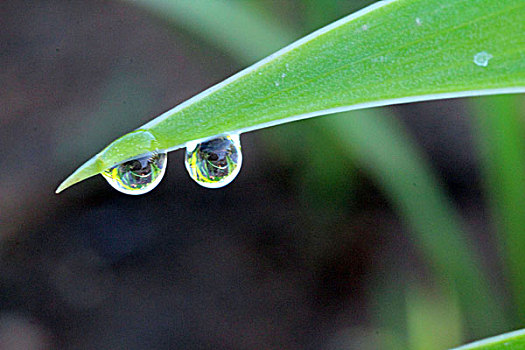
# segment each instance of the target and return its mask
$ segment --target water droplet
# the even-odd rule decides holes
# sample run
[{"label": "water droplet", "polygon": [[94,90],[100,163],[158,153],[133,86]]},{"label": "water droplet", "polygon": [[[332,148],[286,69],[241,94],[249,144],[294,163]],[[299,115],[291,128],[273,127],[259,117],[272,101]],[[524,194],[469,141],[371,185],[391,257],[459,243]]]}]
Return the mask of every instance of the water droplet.
[{"label": "water droplet", "polygon": [[275,86],[279,86],[281,84],[279,82],[275,81]]},{"label": "water droplet", "polygon": [[422,21],[418,16],[415,20],[416,23],[419,27],[422,23]]},{"label": "water droplet", "polygon": [[166,153],[153,152],[143,156],[124,162],[106,170],[102,174],[112,187],[123,193],[133,195],[138,195],[146,193],[155,188],[160,182],[165,172],[167,161],[167,157]]},{"label": "water droplet", "polygon": [[282,73],[281,77],[284,78],[286,77],[286,73]]},{"label": "water droplet", "polygon": [[483,67],[487,67],[490,59],[494,57],[490,54],[484,51],[477,53],[474,57],[474,63],[479,66]]},{"label": "water droplet", "polygon": [[242,156],[240,142],[240,137],[237,135],[225,135],[200,143],[193,142],[187,144],[185,159],[185,165],[192,179],[202,186],[209,188],[219,188],[228,184],[234,180],[240,170],[242,162]]}]

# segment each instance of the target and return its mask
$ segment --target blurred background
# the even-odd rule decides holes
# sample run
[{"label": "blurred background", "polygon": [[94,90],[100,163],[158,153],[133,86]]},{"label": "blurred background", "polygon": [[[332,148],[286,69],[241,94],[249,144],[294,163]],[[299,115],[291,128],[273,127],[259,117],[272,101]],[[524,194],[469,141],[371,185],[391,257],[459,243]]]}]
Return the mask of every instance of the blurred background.
[{"label": "blurred background", "polygon": [[167,173],[162,183],[151,193],[136,197],[116,192],[99,176],[83,182],[57,196],[53,191],[68,174],[114,139],[300,37],[371,3],[364,0],[248,0],[0,1],[0,150],[0,261],[0,349],[442,349],[525,325],[525,97],[517,95],[437,101],[360,111],[298,122],[242,135],[244,165],[234,183],[220,190],[203,189],[191,180],[184,169],[182,151],[170,152]]}]

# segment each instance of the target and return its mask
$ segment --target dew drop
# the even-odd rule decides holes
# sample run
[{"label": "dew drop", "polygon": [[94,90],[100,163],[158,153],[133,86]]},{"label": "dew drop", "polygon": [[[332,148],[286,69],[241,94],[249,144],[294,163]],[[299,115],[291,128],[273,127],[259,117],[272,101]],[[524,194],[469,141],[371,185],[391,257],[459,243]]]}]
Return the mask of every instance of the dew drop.
[{"label": "dew drop", "polygon": [[200,143],[188,143],[185,156],[185,164],[190,177],[203,187],[212,188],[219,188],[225,186],[234,180],[240,170],[242,162],[242,157],[239,134],[233,135],[225,135]]},{"label": "dew drop", "polygon": [[484,51],[477,53],[474,57],[474,63],[479,66],[483,67],[487,67],[490,59],[494,57],[490,54]]},{"label": "dew drop", "polygon": [[143,156],[124,162],[106,170],[102,174],[111,186],[122,193],[133,195],[145,194],[155,188],[160,182],[164,175],[167,162],[167,157],[166,153],[152,152]]},{"label": "dew drop", "polygon": [[422,21],[418,16],[415,20],[415,21],[418,26],[422,25]]}]

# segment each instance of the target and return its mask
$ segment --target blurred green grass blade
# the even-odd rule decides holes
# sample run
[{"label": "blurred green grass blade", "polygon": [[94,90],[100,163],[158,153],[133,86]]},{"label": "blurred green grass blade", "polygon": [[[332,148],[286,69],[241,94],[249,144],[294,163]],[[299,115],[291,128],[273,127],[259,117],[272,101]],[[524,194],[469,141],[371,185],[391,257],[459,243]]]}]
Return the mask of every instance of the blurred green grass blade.
[{"label": "blurred green grass blade", "polygon": [[407,317],[409,341],[411,350],[442,350],[462,342],[462,333],[461,314],[456,296],[444,288],[436,289],[421,286],[416,284],[411,286],[407,296]]},{"label": "blurred green grass blade", "polygon": [[525,349],[525,330],[519,330],[513,332],[507,333],[493,337],[478,341],[456,348],[451,350],[521,350]]},{"label": "blurred green grass blade", "polygon": [[517,307],[512,311],[516,312],[521,322],[525,322],[525,256],[524,252],[525,244],[525,126],[523,97],[510,95],[481,98],[473,100],[471,104],[476,114],[474,135],[477,139],[480,151],[480,157],[490,203],[494,214],[502,248],[501,252],[506,264],[507,278],[513,294],[514,303]]},{"label": "blurred green grass blade", "polygon": [[[234,58],[241,59],[246,63],[252,63],[260,59],[296,39],[291,33],[283,30],[279,22],[262,8],[252,1],[224,0],[128,0],[126,1],[138,6],[185,29],[197,34],[211,44],[223,48]],[[252,15],[257,12],[257,16]]]},{"label": "blurred green grass blade", "polygon": [[462,339],[461,334],[461,314],[458,304],[457,299],[453,293],[443,291],[445,288],[438,290],[430,289],[414,283],[407,294],[407,306],[408,332],[410,343],[410,349],[415,350],[439,350],[446,349],[453,345],[460,344]]},{"label": "blurred green grass blade", "polygon": [[[158,150],[172,150],[182,147],[188,141],[207,138],[222,133],[248,131],[323,114],[390,104],[452,97],[525,91],[525,38],[525,2],[521,0],[459,0],[444,2],[440,0],[399,0],[388,2],[382,1],[330,25],[310,35],[165,113],[137,130],[134,134],[118,139],[80,168],[60,185],[58,192],[109,167],[148,151]],[[474,56],[484,51],[491,56],[490,61],[474,63]],[[148,149],[139,141],[150,136],[155,137]]]},{"label": "blurred green grass blade", "polygon": [[453,209],[429,166],[410,137],[395,118],[388,118],[374,110],[359,111],[359,116],[351,119],[340,116],[333,118],[327,118],[327,124],[331,124],[332,136],[343,142],[362,167],[364,166],[388,196],[400,215],[415,232],[416,244],[426,256],[437,273],[451,281],[457,292],[471,330],[476,334],[482,334],[489,329],[501,331],[507,326],[501,303],[495,296],[481,270],[479,259],[470,248],[472,243],[467,240],[460,224],[461,220]]},{"label": "blurred green grass blade", "polygon": [[302,10],[302,16],[308,27],[313,26],[316,28],[326,25],[346,14],[354,12],[374,2],[374,0],[354,0],[350,1],[346,0],[330,0],[326,1],[312,0],[301,0],[300,2]]},{"label": "blurred green grass blade", "polygon": [[[339,13],[338,9],[339,5],[336,0],[328,1],[308,0],[304,0],[300,3],[302,3],[303,9],[302,13],[308,25],[312,25],[316,27],[320,27],[329,24],[333,19],[337,17]],[[345,1],[346,4],[351,5],[355,2]],[[356,10],[362,7],[367,5],[364,2],[363,6],[358,7]],[[349,13],[354,11],[348,11]]]},{"label": "blurred green grass blade", "polygon": [[370,323],[379,328],[387,329],[404,341],[404,345],[403,349],[409,349],[408,344],[408,329],[406,312],[407,308],[406,291],[408,286],[411,281],[410,277],[410,273],[398,265],[399,260],[387,256],[379,264],[380,268],[374,274],[368,283],[366,289],[368,303],[367,304],[367,312],[370,316]]}]

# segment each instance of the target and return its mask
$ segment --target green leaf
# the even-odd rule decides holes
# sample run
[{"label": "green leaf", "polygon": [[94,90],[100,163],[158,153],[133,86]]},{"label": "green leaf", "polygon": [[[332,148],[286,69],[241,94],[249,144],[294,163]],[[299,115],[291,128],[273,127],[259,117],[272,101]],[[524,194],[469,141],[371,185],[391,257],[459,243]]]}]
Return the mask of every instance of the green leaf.
[{"label": "green leaf", "polygon": [[58,192],[109,167],[153,150],[171,151],[182,147],[189,141],[208,138],[221,133],[244,132],[318,115],[391,104],[445,98],[525,91],[525,43],[523,37],[525,30],[525,3],[521,0],[460,0],[444,2],[440,0],[400,0],[388,2],[381,1],[336,22],[304,38],[170,110],[135,131],[116,140],[78,169],[58,187]]},{"label": "green leaf", "polygon": [[434,288],[424,287],[416,283],[411,285],[407,295],[407,318],[410,349],[417,350],[442,350],[461,342],[462,321],[461,314],[457,300],[457,296],[444,288]]},{"label": "green leaf", "polygon": [[414,232],[415,243],[423,253],[438,276],[443,276],[452,283],[462,303],[463,310],[468,318],[470,328],[477,334],[490,329],[501,329],[506,326],[506,317],[501,311],[503,307],[480,269],[481,263],[478,255],[471,249],[472,243],[463,232],[460,218],[450,203],[427,161],[417,146],[395,118],[389,118],[380,114],[376,110],[360,111],[359,118],[350,119],[343,117],[327,118],[327,125],[332,125],[333,137],[337,137],[382,188],[400,215]]},{"label": "green leaf", "polygon": [[522,250],[525,245],[525,127],[523,120],[523,96],[495,96],[490,98],[476,99],[471,103],[476,111],[475,128],[480,151],[480,158],[486,181],[487,195],[499,236],[501,247],[501,253],[505,260],[507,279],[512,290],[514,305],[512,311],[518,315],[520,322],[525,322],[525,269],[525,255]]},{"label": "green leaf", "polygon": [[525,349],[525,330],[520,330],[508,333],[478,341],[453,349],[454,350],[520,350]]}]

